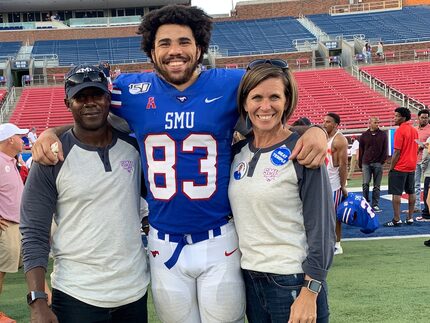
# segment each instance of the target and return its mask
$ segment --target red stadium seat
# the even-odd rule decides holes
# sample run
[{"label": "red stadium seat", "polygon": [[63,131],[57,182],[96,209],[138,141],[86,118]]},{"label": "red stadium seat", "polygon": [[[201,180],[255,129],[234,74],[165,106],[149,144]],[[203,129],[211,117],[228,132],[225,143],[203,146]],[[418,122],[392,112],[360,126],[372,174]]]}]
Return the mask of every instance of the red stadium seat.
[{"label": "red stadium seat", "polygon": [[44,129],[61,125],[74,123],[71,113],[66,108],[63,101],[64,99],[64,87],[36,88],[26,87],[23,91],[10,118],[10,122],[14,123],[20,127],[25,128],[29,128],[33,126],[39,129]]},{"label": "red stadium seat", "polygon": [[349,129],[366,128],[370,117],[375,116],[379,117],[381,126],[392,126],[393,112],[396,106],[395,104],[357,80],[342,69],[329,69],[324,70],[298,71],[294,73],[296,79],[298,83],[299,93],[299,103],[292,117],[290,118],[291,122],[301,117],[306,116],[314,123],[318,124],[322,122],[325,114],[329,112],[334,112],[339,114],[342,120],[340,128]]}]

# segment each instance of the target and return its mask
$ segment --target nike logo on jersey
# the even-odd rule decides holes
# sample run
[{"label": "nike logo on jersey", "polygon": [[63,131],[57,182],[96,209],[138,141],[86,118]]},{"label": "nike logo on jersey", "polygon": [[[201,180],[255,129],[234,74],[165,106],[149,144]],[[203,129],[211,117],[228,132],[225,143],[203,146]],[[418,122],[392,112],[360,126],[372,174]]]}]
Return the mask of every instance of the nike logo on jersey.
[{"label": "nike logo on jersey", "polygon": [[157,257],[155,256],[159,255],[159,251],[157,250],[153,250],[155,251],[150,250],[151,253],[153,257]]},{"label": "nike logo on jersey", "polygon": [[210,99],[206,97],[205,99],[205,103],[209,104],[210,103],[211,103],[222,98],[224,96],[218,96],[220,97],[212,98]]},{"label": "nike logo on jersey", "polygon": [[235,248],[233,251],[229,252],[225,251],[225,256],[228,257],[232,255],[238,248]]}]

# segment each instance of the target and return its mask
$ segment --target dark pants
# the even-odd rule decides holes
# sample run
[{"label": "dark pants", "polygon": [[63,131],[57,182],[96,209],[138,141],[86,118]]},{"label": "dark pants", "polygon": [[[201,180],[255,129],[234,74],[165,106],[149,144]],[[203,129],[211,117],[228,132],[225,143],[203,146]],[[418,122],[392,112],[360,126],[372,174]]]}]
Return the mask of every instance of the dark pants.
[{"label": "dark pants", "polygon": [[[304,274],[288,275],[281,275],[243,270],[246,292],[246,313],[249,323],[285,323],[288,321],[291,306],[299,294],[301,290],[304,280]],[[317,297],[317,323],[325,323],[329,322],[329,312],[327,296],[327,286],[323,282],[323,287]]]},{"label": "dark pants", "polygon": [[[383,169],[381,163],[373,163],[369,164],[362,164],[362,171],[363,181],[362,183],[363,197],[370,203],[372,207],[379,206],[380,192],[380,187],[383,175]],[[369,191],[370,183],[373,176],[373,186],[372,199],[371,204],[369,197]]]},{"label": "dark pants", "polygon": [[58,290],[53,289],[52,294],[52,309],[60,323],[120,323],[124,322],[139,323],[148,323],[147,312],[147,293],[140,299],[132,303],[113,308],[103,308],[87,304],[76,299]]},{"label": "dark pants", "polygon": [[430,183],[430,177],[425,177],[424,180],[424,197],[423,195],[424,201],[424,206],[422,212],[422,216],[430,219],[429,208],[426,201],[427,201],[427,199]]}]

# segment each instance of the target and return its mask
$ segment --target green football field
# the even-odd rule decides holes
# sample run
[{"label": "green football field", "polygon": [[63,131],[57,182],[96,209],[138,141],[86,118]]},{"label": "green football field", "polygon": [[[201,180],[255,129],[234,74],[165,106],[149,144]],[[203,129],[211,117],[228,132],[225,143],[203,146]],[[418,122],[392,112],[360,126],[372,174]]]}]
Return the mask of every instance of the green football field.
[{"label": "green football field", "polygon": [[[430,248],[423,245],[423,241],[428,238],[419,238],[387,239],[378,240],[346,241],[342,243],[344,254],[336,256],[330,271],[328,280],[329,288],[329,300],[331,316],[331,322],[336,323],[383,322],[426,323],[430,322]],[[27,291],[22,270],[16,274],[8,274],[5,281],[4,290],[0,298],[0,310],[8,314],[19,322],[29,322],[29,311],[24,299]],[[159,322],[156,318],[151,300],[148,305],[149,309],[149,322]]]}]

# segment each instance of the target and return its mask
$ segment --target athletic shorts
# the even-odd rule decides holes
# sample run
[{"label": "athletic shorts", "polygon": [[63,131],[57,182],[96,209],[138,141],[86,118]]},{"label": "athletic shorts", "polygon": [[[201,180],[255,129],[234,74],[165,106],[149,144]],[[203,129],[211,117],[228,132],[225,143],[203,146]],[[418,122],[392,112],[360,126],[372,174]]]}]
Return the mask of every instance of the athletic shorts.
[{"label": "athletic shorts", "polygon": [[415,172],[402,172],[394,170],[391,170],[388,175],[388,194],[397,195],[401,196],[404,191],[407,194],[415,194]]},{"label": "athletic shorts", "polygon": [[8,222],[8,228],[4,231],[0,230],[0,272],[13,273],[17,272],[20,264],[21,246],[21,235],[19,229],[19,224],[12,222]]},{"label": "athletic shorts", "polygon": [[[337,190],[333,191],[333,198],[335,209],[336,212],[338,207],[341,204],[343,197],[342,189],[340,188]],[[335,214],[336,216],[336,213]]]}]

